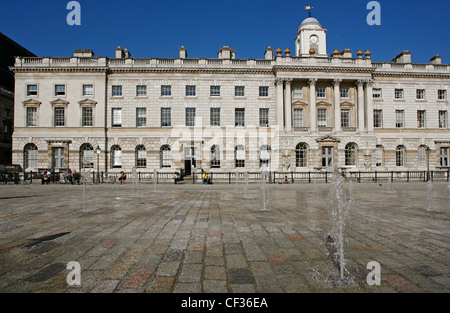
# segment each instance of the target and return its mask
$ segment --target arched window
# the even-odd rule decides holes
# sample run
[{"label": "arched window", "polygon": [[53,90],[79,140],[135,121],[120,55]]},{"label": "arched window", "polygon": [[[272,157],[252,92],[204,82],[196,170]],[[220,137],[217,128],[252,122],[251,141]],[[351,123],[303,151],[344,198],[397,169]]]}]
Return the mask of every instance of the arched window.
[{"label": "arched window", "polygon": [[296,147],[296,167],[307,167],[307,166],[308,147],[306,143],[298,143]]},{"label": "arched window", "polygon": [[117,145],[116,145],[111,148],[111,160],[112,168],[121,168],[122,166],[122,152],[121,148]]},{"label": "arched window", "polygon": [[382,145],[378,145],[376,146],[375,159],[376,163],[376,167],[379,167],[383,166],[383,157],[384,149]]},{"label": "arched window", "polygon": [[426,151],[427,147],[423,145],[420,145],[418,149],[418,166],[421,167],[425,167],[426,165]]},{"label": "arched window", "polygon": [[270,160],[271,149],[270,146],[266,145],[262,145],[260,148],[260,167],[264,167],[269,168]]},{"label": "arched window", "polygon": [[235,167],[237,168],[241,168],[245,167],[245,149],[243,145],[237,145],[235,149]]},{"label": "arched window", "polygon": [[348,166],[355,166],[356,164],[356,155],[357,147],[355,143],[348,143],[345,148],[345,165]]},{"label": "arched window", "polygon": [[136,167],[139,168],[146,168],[147,166],[147,159],[146,150],[144,146],[142,145],[140,145],[136,147]]},{"label": "arched window", "polygon": [[400,167],[404,166],[405,150],[404,146],[398,146],[396,149],[396,166]]},{"label": "arched window", "polygon": [[167,145],[163,145],[160,150],[160,158],[161,168],[170,168],[171,166],[171,150],[169,146]]},{"label": "arched window", "polygon": [[210,161],[210,167],[213,168],[220,168],[220,150],[219,146],[215,145],[214,144],[211,148]]},{"label": "arched window", "polygon": [[87,144],[83,144],[80,148],[80,161],[81,169],[90,168],[94,168],[94,150],[92,146],[90,144],[86,143]]},{"label": "arched window", "polygon": [[37,168],[38,166],[38,150],[36,145],[31,143],[24,146],[24,168]]}]

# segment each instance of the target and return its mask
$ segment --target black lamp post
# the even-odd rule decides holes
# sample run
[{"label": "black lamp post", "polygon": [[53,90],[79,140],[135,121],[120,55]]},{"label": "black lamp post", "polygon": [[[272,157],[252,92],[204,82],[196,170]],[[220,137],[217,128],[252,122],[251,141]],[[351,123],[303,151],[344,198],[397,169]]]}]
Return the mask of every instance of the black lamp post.
[{"label": "black lamp post", "polygon": [[101,153],[101,149],[98,145],[96,149],[97,157],[97,183],[100,183],[99,168],[99,158]]},{"label": "black lamp post", "polygon": [[431,180],[430,179],[430,161],[429,163],[431,149],[428,147],[426,148],[427,156],[427,181]]}]

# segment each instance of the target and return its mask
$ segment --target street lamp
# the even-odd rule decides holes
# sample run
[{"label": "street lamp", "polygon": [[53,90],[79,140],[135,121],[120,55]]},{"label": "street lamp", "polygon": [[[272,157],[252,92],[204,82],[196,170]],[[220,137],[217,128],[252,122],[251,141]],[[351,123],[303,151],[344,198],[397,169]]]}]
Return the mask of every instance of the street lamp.
[{"label": "street lamp", "polygon": [[430,179],[430,164],[429,164],[430,162],[429,161],[431,149],[428,147],[426,148],[427,156],[427,181],[431,180]]},{"label": "street lamp", "polygon": [[101,153],[101,149],[98,145],[96,149],[97,157],[97,183],[100,183],[99,168],[99,158]]}]

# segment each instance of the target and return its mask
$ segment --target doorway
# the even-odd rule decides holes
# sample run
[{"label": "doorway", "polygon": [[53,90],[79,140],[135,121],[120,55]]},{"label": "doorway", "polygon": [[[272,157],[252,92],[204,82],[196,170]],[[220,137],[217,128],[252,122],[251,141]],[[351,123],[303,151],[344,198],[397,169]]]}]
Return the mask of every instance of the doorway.
[{"label": "doorway", "polygon": [[186,147],[184,151],[185,175],[191,175],[192,173],[193,168],[197,167],[196,150],[196,148],[192,147]]},{"label": "doorway", "polygon": [[322,147],[322,168],[324,168],[328,171],[333,171],[333,147]]}]

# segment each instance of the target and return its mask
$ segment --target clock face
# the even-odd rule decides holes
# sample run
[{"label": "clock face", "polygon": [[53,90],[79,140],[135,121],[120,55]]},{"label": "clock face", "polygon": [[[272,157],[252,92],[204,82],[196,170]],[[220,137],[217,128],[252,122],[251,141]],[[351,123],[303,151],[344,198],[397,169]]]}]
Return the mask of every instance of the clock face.
[{"label": "clock face", "polygon": [[319,40],[318,36],[314,35],[313,34],[310,38],[310,43],[315,44],[317,44]]}]

